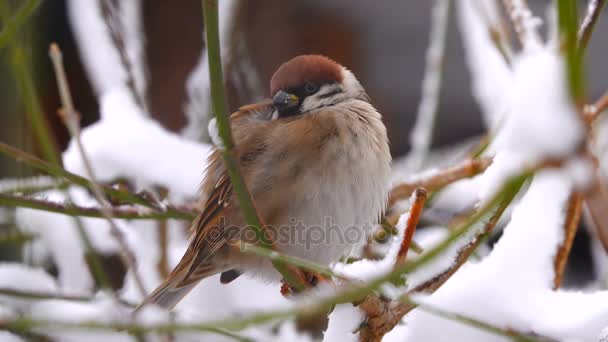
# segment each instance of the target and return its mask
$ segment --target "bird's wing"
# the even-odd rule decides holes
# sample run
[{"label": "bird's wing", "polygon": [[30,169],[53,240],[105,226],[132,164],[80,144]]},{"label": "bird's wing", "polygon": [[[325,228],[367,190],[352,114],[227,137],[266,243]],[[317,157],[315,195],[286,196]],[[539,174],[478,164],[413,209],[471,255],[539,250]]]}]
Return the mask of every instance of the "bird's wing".
[{"label": "bird's wing", "polygon": [[[168,277],[139,307],[151,302],[169,308],[178,303],[200,280],[224,270],[219,268],[212,263],[211,257],[231,239],[238,229],[230,230],[226,229],[228,222],[237,223],[241,222],[239,209],[232,196],[233,192],[229,176],[224,164],[221,153],[222,152],[215,148],[209,157],[207,170],[201,187],[202,192],[207,195],[204,203],[203,210],[192,223],[190,230],[190,244],[183,257]],[[246,120],[268,120],[272,115],[273,108],[269,101],[255,105],[251,105],[241,108],[230,117],[233,130],[239,130],[240,126],[246,125]],[[238,152],[239,140],[235,143]],[[239,214],[239,220],[232,217]],[[237,153],[238,157],[243,153]]]},{"label": "bird's wing", "polygon": [[[194,277],[190,277],[196,272],[196,268],[203,264],[228,241],[233,238],[235,234],[239,232],[238,229],[226,229],[227,223],[237,224],[241,221],[229,216],[240,215],[239,209],[232,196],[232,185],[221,155],[221,151],[215,149],[209,159],[208,168],[202,186],[202,191],[208,195],[204,206],[204,210],[193,223],[190,233],[191,239],[189,250],[195,256],[189,256],[192,261],[184,278],[185,286],[192,281],[199,281]],[[269,120],[274,109],[269,101],[242,107],[236,112],[231,115],[231,124],[233,132],[238,132],[246,129],[251,124],[250,120],[263,121]],[[243,158],[250,153],[244,147],[251,145],[244,139],[242,134],[233,134],[237,151],[236,156],[240,159],[247,159]],[[241,172],[247,172],[247,168],[241,168]],[[243,160],[237,161],[242,164]]]}]

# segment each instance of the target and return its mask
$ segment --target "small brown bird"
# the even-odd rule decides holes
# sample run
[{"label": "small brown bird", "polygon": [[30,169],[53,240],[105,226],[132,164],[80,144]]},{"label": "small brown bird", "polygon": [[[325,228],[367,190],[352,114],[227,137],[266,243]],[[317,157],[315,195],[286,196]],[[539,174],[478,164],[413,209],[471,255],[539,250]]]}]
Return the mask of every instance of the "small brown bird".
[{"label": "small brown bird", "polygon": [[[231,124],[241,171],[255,202],[257,209],[280,252],[328,266],[363,244],[385,207],[388,193],[391,160],[386,131],[381,116],[372,105],[364,89],[350,71],[329,58],[317,55],[301,55],[281,65],[272,77],[270,84],[272,100],[243,107],[231,115]],[[222,272],[220,279],[223,283],[230,282],[244,272],[272,281],[281,279],[268,259],[240,252],[236,241],[256,242],[253,232],[246,226],[219,151],[215,150],[210,157],[207,171],[202,186],[204,209],[191,226],[191,242],[183,257],[170,275],[142,304],[154,303],[170,309],[204,278]]]}]

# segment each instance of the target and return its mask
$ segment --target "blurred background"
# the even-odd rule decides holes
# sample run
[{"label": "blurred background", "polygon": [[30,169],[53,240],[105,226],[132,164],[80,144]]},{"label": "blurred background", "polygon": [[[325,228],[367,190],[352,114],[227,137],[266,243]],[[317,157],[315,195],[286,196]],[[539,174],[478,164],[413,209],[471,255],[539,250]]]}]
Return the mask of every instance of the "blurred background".
[{"label": "blurred background", "polygon": [[[270,75],[281,63],[299,54],[314,53],[327,55],[353,70],[383,115],[388,129],[392,152],[395,157],[404,155],[409,149],[409,133],[415,120],[420,98],[425,56],[429,38],[430,1],[385,0],[381,2],[342,0],[267,0],[262,2],[240,1],[235,19],[235,40],[240,46],[234,51],[247,51],[247,61],[255,72],[228,78],[227,86],[230,109],[267,97]],[[50,42],[57,42],[63,50],[65,63],[75,103],[82,116],[83,127],[99,119],[96,97],[83,67],[70,26],[64,1],[54,0],[44,2],[20,32],[18,42],[0,50],[0,116],[0,141],[40,154],[40,146],[35,146],[32,132],[26,114],[31,108],[24,104],[23,85],[15,81],[19,66],[26,66],[34,75],[34,87],[59,148],[66,149],[68,134],[55,112],[60,105],[55,81],[47,51]],[[147,0],[142,3],[145,56],[147,60],[148,86],[147,109],[168,130],[180,132],[187,123],[185,108],[187,101],[186,82],[198,63],[204,45],[200,1],[173,1]],[[469,77],[454,7],[451,8],[441,96],[433,146],[447,147],[484,133],[483,123],[470,89]],[[608,86],[608,69],[605,64],[608,51],[608,13],[604,12],[590,45],[588,59],[589,97],[595,100]],[[0,155],[0,178],[30,175],[28,168]],[[584,229],[575,247],[572,262],[588,270],[589,257]],[[528,0],[535,13],[544,14],[549,0]],[[3,1],[3,23],[8,13],[20,6],[21,1]],[[580,0],[581,10],[588,3]],[[6,258],[13,254],[3,249]],[[232,65],[226,65],[227,73]],[[244,80],[248,87],[240,84]]]}]

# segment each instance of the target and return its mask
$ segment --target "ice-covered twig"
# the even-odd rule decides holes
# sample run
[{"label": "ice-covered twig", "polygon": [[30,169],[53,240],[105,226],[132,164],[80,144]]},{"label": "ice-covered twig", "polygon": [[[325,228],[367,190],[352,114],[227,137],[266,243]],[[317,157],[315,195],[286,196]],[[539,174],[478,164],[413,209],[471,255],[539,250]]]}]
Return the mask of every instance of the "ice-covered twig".
[{"label": "ice-covered twig", "polygon": [[393,187],[391,191],[388,203],[389,208],[399,200],[409,197],[416,188],[424,188],[428,191],[432,192],[461,179],[472,177],[484,171],[492,162],[492,158],[481,158],[477,159],[466,160],[457,165],[439,171],[428,176],[422,176],[422,177],[401,183]]},{"label": "ice-covered twig", "polygon": [[136,260],[134,255],[127,243],[123,233],[116,224],[112,216],[112,209],[103,191],[97,182],[91,163],[86,154],[80,135],[80,119],[74,107],[65,72],[61,52],[56,44],[51,44],[50,50],[49,54],[54,66],[59,91],[63,108],[59,113],[72,137],[75,141],[87,173],[91,181],[92,189],[94,195],[99,204],[102,215],[109,223],[111,232],[120,247],[122,259],[126,266],[131,269],[136,284],[142,296],[146,296],[147,292],[143,284],[143,281],[137,269]]},{"label": "ice-covered twig", "polygon": [[580,192],[573,192],[568,200],[567,215],[564,224],[564,238],[562,244],[560,245],[554,258],[554,271],[555,273],[553,281],[553,285],[554,289],[558,289],[561,285],[565,269],[578,227],[582,212],[583,196]]},{"label": "ice-covered twig", "polygon": [[593,30],[603,8],[608,2],[607,0],[589,0],[585,17],[578,31],[578,44],[580,52],[584,52],[590,40]]},{"label": "ice-covered twig", "polygon": [[435,0],[432,10],[430,40],[426,54],[426,61],[425,72],[422,84],[422,94],[418,109],[416,122],[410,134],[410,139],[411,149],[408,156],[408,168],[412,171],[416,171],[420,169],[425,161],[430,150],[438,108],[444,62],[446,40],[451,0]]},{"label": "ice-covered twig", "polygon": [[[230,180],[240,205],[245,220],[254,230],[258,239],[264,247],[275,249],[274,242],[269,240],[263,232],[264,226],[260,217],[256,210],[252,197],[240,172],[238,162],[236,158],[228,113],[226,109],[218,29],[218,0],[202,0],[203,7],[208,57],[209,61],[212,107],[215,114],[219,136],[222,140],[221,151],[225,166],[229,174]],[[301,272],[292,266],[279,261],[273,261],[273,265],[291,286],[300,290],[306,288],[306,283]]]},{"label": "ice-covered twig", "polygon": [[527,0],[502,0],[504,6],[513,24],[513,26],[523,47],[527,49],[540,47],[542,43],[536,28],[540,25],[540,18],[534,17],[527,4]]}]

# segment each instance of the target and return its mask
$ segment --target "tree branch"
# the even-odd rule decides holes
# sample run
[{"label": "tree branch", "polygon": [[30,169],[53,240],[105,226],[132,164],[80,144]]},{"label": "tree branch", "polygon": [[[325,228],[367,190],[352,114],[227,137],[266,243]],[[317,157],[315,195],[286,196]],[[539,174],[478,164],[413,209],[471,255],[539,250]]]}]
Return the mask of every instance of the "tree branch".
[{"label": "tree branch", "polygon": [[473,159],[464,161],[452,167],[442,170],[427,177],[423,177],[409,182],[404,182],[393,187],[390,194],[387,208],[392,207],[398,200],[408,198],[416,188],[423,188],[430,192],[437,190],[458,180],[474,176],[484,171],[492,162],[492,158],[482,158],[480,159]]},{"label": "tree branch", "polygon": [[[104,218],[103,214],[100,208],[96,207],[85,207],[66,202],[67,203],[60,203],[46,200],[0,193],[0,205],[12,207],[21,207],[57,213],[72,216],[79,216],[99,218]],[[115,206],[110,209],[110,212],[113,217],[123,219],[152,219],[157,220],[171,218],[164,213],[158,212],[149,208],[133,206]]]},{"label": "tree branch", "polygon": [[417,188],[412,195],[412,200],[405,229],[404,235],[397,257],[395,264],[395,268],[404,264],[406,259],[407,253],[409,249],[420,218],[422,213],[427,196],[427,191],[423,188]]},{"label": "tree branch", "polygon": [[[67,171],[59,166],[40,159],[24,151],[4,143],[0,141],[0,153],[4,154],[28,165],[36,169],[43,171],[60,179],[64,179],[73,184],[92,190],[93,186],[91,181],[76,174]],[[100,185],[102,190],[111,200],[121,203],[137,204],[152,209],[160,214],[158,218],[172,218],[186,220],[192,220],[196,215],[194,208],[180,207],[176,207],[172,205],[166,205],[160,206],[150,201],[143,196],[122,190],[118,190],[110,186]]]}]

